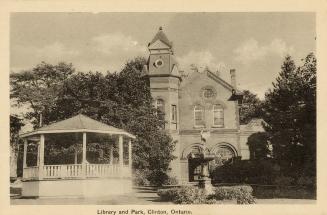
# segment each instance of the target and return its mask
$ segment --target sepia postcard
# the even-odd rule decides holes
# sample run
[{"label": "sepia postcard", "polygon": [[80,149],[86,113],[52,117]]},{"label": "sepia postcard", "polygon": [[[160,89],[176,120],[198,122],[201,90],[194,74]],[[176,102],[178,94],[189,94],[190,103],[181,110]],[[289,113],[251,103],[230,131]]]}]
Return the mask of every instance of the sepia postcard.
[{"label": "sepia postcard", "polygon": [[207,1],[123,2],[85,1],[41,1],[1,1],[0,17],[1,33],[1,131],[1,197],[0,214],[49,214],[126,215],[271,214],[326,214],[326,151],[324,134],[326,118],[324,113],[326,90],[326,33],[327,5],[325,1],[284,1],[263,3],[258,1]]}]

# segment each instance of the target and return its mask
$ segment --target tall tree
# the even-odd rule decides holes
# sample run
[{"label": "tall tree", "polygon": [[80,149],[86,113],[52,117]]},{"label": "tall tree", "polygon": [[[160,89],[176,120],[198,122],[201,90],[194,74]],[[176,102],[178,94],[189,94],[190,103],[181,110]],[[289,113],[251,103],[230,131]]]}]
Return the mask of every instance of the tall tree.
[{"label": "tall tree", "polygon": [[73,68],[72,64],[60,63],[58,65],[54,65],[43,62],[31,70],[27,70],[20,72],[10,74],[10,82],[11,90],[10,97],[20,106],[30,107],[30,111],[27,112],[25,117],[33,123],[34,127],[38,127],[40,123],[40,119],[41,113],[43,117],[42,121],[46,124],[53,120],[47,117],[51,115],[47,114],[54,108],[59,93],[66,79],[70,77],[74,73],[75,69]]},{"label": "tall tree", "polygon": [[269,133],[271,137],[271,143],[273,144],[274,156],[277,160],[281,161],[286,168],[293,170],[306,169],[307,173],[315,175],[316,145],[316,57],[311,52],[304,60],[304,64],[297,68],[290,56],[286,57],[278,77],[273,84],[273,88],[268,91],[265,96],[265,101],[263,111],[264,113],[263,118],[268,125],[266,129]]}]

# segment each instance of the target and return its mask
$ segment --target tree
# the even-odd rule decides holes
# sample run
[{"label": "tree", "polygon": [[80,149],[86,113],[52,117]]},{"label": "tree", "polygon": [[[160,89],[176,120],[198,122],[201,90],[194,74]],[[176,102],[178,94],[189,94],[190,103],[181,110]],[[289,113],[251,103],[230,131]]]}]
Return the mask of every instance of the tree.
[{"label": "tree", "polygon": [[316,147],[316,57],[311,52],[304,60],[304,64],[297,68],[290,56],[286,57],[278,77],[273,84],[273,88],[268,91],[265,96],[265,101],[263,107],[263,118],[268,125],[265,129],[269,133],[273,149],[274,157],[281,162],[285,169],[293,171],[306,171],[306,174],[315,175]]},{"label": "tree", "polygon": [[15,115],[10,115],[10,159],[10,176],[12,177],[16,177],[17,173],[17,161],[20,142],[19,136],[19,132],[24,125],[24,124],[22,119]]},{"label": "tree", "polygon": [[240,111],[240,123],[243,124],[247,124],[251,119],[256,118],[261,118],[262,113],[261,112],[262,101],[256,95],[252,93],[248,90],[244,90],[243,93],[243,102]]},{"label": "tree", "polygon": [[247,143],[249,147],[250,155],[250,159],[253,160],[259,160],[264,159],[268,157],[271,157],[271,152],[269,148],[269,143],[268,141],[269,137],[267,133],[265,132],[258,132],[253,134],[248,137],[248,141]]},{"label": "tree", "polygon": [[53,65],[43,62],[31,70],[26,70],[21,72],[15,73],[10,74],[10,85],[11,87],[10,98],[16,102],[18,106],[31,107],[31,111],[26,112],[25,118],[31,121],[34,127],[38,127],[40,123],[41,113],[43,117],[42,120],[44,124],[46,124],[55,119],[47,117],[51,115],[48,114],[54,107],[58,98],[58,95],[66,79],[70,77],[74,73],[75,69],[73,68],[72,64],[60,63],[57,65]]}]

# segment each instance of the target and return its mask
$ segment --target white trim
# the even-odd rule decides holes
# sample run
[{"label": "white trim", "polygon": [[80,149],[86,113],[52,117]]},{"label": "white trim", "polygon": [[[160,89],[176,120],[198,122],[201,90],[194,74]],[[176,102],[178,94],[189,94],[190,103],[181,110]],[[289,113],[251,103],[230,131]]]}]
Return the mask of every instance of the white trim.
[{"label": "white trim", "polygon": [[39,131],[34,131],[20,135],[20,137],[26,137],[31,136],[37,134],[43,134],[60,133],[66,133],[83,132],[97,133],[112,134],[125,135],[131,138],[135,138],[137,137],[127,132],[121,131],[109,131],[101,130],[83,129],[72,129],[70,130],[59,130]]}]

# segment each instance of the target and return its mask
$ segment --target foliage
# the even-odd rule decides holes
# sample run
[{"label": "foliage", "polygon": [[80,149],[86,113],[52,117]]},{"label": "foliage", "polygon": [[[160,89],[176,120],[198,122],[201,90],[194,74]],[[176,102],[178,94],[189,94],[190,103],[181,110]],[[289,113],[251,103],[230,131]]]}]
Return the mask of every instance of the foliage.
[{"label": "foliage", "polygon": [[191,186],[181,186],[183,187],[173,188],[164,190],[160,190],[159,189],[158,194],[163,201],[172,201],[177,204],[203,204],[206,202],[207,198],[206,194],[205,194],[204,190],[197,188],[199,187]]},{"label": "foliage", "polygon": [[[43,120],[45,124],[65,119],[81,113],[101,122],[123,129],[137,136],[136,140],[132,142],[133,158],[133,165],[135,169],[144,170],[149,171],[148,180],[153,184],[160,185],[168,178],[169,164],[171,160],[175,158],[172,154],[175,145],[170,136],[160,129],[164,122],[157,117],[156,112],[152,104],[152,99],[149,84],[149,80],[141,75],[142,68],[146,63],[145,58],[136,58],[126,63],[126,64],[120,73],[107,73],[106,75],[96,72],[83,73],[77,72],[73,69],[72,65],[62,63],[55,66],[44,63],[36,66],[33,70],[11,75],[11,82],[12,86],[11,97],[21,104],[29,104],[33,110],[27,114],[26,118],[31,119],[35,127],[38,127],[40,111],[43,113]],[[63,151],[60,147],[56,150]],[[71,153],[69,148],[67,153]]]},{"label": "foliage", "polygon": [[254,196],[253,198],[252,192],[253,190],[251,186],[248,186],[244,185],[242,186],[223,186],[215,188],[215,192],[211,197],[211,198],[215,198],[217,200],[236,200],[237,202],[237,204],[251,204],[255,203]]},{"label": "foliage", "polygon": [[216,204],[223,200],[236,200],[238,204],[251,204],[256,203],[252,195],[252,188],[249,186],[241,186],[223,187],[219,187],[214,189],[214,194],[208,195],[206,194],[205,190],[199,188],[194,186],[182,186],[182,187],[167,189],[163,189],[158,191],[158,195],[162,201],[171,201],[177,204]]},{"label": "foliage", "polygon": [[238,183],[261,184],[273,184],[275,179],[280,173],[280,169],[278,164],[274,160],[270,159],[263,159],[259,160],[252,160],[248,161],[244,160],[236,161],[230,164],[225,165],[217,168],[211,173],[212,180],[216,183]]},{"label": "foliage", "polygon": [[250,159],[254,160],[255,159],[264,159],[268,157],[271,157],[271,151],[269,147],[269,137],[268,133],[264,132],[258,132],[249,136],[248,139],[247,145],[249,146],[250,155]]},{"label": "foliage", "polygon": [[150,185],[150,183],[148,179],[149,177],[149,171],[145,170],[135,170],[133,176],[133,181],[134,185],[139,186],[146,186]]},{"label": "foliage", "polygon": [[16,115],[10,115],[10,151],[11,149],[10,158],[10,168],[11,172],[10,173],[11,177],[20,176],[20,173],[22,169],[22,167],[21,165],[17,165],[17,161],[19,160],[19,150],[21,145],[22,147],[22,141],[19,137],[19,133],[21,129],[24,125],[23,120]]},{"label": "foliage", "polygon": [[14,150],[15,153],[18,148],[19,134],[19,132],[24,125],[23,120],[16,115],[10,115],[10,142],[12,150]]},{"label": "foliage", "polygon": [[279,161],[284,173],[288,173],[300,174],[304,172],[310,176],[316,176],[316,58],[312,53],[305,58],[302,66],[297,67],[289,55],[286,57],[278,77],[273,84],[273,88],[268,91],[265,95],[265,101],[263,105],[263,118],[267,125],[265,128],[269,134],[273,149],[274,158]]},{"label": "foliage", "polygon": [[74,73],[75,69],[73,68],[72,64],[60,63],[57,65],[53,65],[43,62],[31,70],[26,70],[21,72],[15,73],[10,73],[10,88],[11,86],[10,98],[15,101],[18,106],[24,105],[32,109],[26,113],[25,118],[31,121],[36,128],[40,123],[40,113],[44,116],[42,121],[46,124],[54,120],[53,115],[49,114],[56,106],[56,102],[58,98],[58,94],[62,88],[63,85],[66,79],[70,77]]},{"label": "foliage", "polygon": [[162,189],[158,190],[157,195],[158,193],[158,195],[162,201],[176,201],[174,200],[178,198],[178,196],[179,188],[172,188],[168,189]]},{"label": "foliage", "polygon": [[240,109],[240,122],[241,124],[245,124],[249,123],[251,119],[256,118],[261,118],[262,114],[261,108],[262,104],[262,101],[254,94],[248,90],[244,90],[243,92],[243,96],[242,105]]}]

